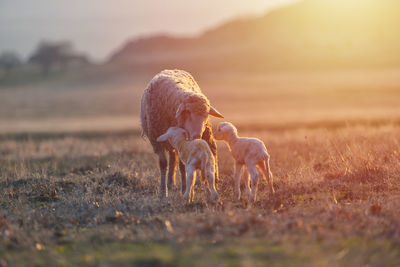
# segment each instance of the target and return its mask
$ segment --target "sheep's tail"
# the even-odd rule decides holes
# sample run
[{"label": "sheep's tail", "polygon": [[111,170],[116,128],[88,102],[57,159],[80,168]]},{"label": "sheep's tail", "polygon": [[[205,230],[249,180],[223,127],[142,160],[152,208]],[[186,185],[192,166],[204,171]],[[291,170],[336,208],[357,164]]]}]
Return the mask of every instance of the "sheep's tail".
[{"label": "sheep's tail", "polygon": [[141,118],[141,138],[146,139],[145,126],[146,121],[145,121],[146,119],[144,115],[143,117],[145,118]]},{"label": "sheep's tail", "polygon": [[142,97],[140,105],[140,109],[141,133],[141,138],[145,139],[146,135],[147,127],[147,119],[145,111],[146,107],[145,106],[145,99],[144,101],[145,96],[148,92],[148,90],[146,89]]},{"label": "sheep's tail", "polygon": [[145,140],[146,138],[146,136],[143,130],[141,132],[141,138]]}]

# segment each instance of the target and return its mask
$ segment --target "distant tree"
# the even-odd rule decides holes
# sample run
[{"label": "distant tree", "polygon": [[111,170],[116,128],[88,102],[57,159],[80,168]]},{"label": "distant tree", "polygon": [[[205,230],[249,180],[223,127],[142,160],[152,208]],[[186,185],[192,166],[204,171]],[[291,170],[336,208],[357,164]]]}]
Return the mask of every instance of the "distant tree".
[{"label": "distant tree", "polygon": [[7,51],[0,54],[0,67],[3,68],[6,73],[10,71],[21,64],[22,61],[21,60],[19,56],[15,52],[9,51]]},{"label": "distant tree", "polygon": [[29,58],[30,63],[38,64],[41,68],[43,75],[47,75],[53,66],[58,65],[65,69],[70,63],[76,63],[85,64],[90,63],[86,56],[75,53],[72,48],[72,43],[63,41],[65,42],[41,42],[33,53]]}]

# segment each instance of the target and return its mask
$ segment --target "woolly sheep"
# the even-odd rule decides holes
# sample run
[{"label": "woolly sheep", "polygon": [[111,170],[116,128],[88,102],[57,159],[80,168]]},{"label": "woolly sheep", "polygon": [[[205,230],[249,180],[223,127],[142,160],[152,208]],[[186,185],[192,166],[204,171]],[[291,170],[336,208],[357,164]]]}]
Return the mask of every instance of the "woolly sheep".
[{"label": "woolly sheep", "polygon": [[[157,138],[158,143],[168,141],[179,153],[180,160],[185,164],[186,175],[186,190],[183,197],[187,202],[193,202],[194,198],[194,187],[196,179],[196,170],[201,170],[202,178],[208,198],[212,202],[216,202],[218,199],[218,194],[215,188],[215,159],[206,141],[199,139],[190,141],[186,140],[187,134],[184,129],[176,127],[170,127],[166,133]],[[207,186],[208,183],[209,189]]]},{"label": "woolly sheep", "polygon": [[[168,181],[168,190],[175,186],[175,177],[177,161],[177,154],[174,148],[167,142],[160,143],[156,141],[157,137],[166,132],[169,127],[176,126],[183,128],[188,132],[190,140],[201,138],[207,142],[215,158],[215,177],[218,177],[217,154],[217,150],[216,143],[213,137],[211,125],[207,116],[224,117],[214,108],[210,105],[209,101],[201,91],[198,85],[190,74],[182,70],[164,70],[155,76],[149,83],[142,96],[141,102],[140,113],[142,132],[142,137],[147,136],[153,148],[154,153],[158,154],[160,173],[160,181],[159,196],[164,197],[168,196],[166,181],[167,162],[166,152],[169,152]],[[185,190],[185,166],[180,162],[179,164],[182,181],[182,194]]]},{"label": "woolly sheep", "polygon": [[[240,200],[240,182],[242,169],[244,165],[244,171],[243,176],[245,180],[246,192],[249,195],[252,202],[256,202],[256,198],[258,183],[259,172],[257,169],[257,165],[261,171],[261,175],[267,179],[269,187],[271,193],[274,194],[273,179],[269,164],[269,155],[263,142],[256,138],[239,137],[235,126],[228,122],[221,122],[218,126],[217,130],[214,134],[215,139],[219,140],[223,140],[227,142],[235,162],[234,189],[234,196],[236,200]],[[250,188],[247,169],[251,176],[251,190]]]}]

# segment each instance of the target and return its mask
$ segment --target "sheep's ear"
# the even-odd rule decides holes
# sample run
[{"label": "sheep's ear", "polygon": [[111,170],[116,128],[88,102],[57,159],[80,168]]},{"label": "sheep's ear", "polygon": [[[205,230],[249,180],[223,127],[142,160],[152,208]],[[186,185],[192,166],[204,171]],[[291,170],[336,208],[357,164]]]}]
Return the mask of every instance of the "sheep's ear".
[{"label": "sheep's ear", "polygon": [[175,118],[179,118],[181,115],[184,110],[185,112],[185,107],[184,103],[181,103],[178,108],[176,112],[176,114]]},{"label": "sheep's ear", "polygon": [[167,132],[157,138],[157,142],[163,142],[168,140],[169,135],[168,130]]},{"label": "sheep's ear", "polygon": [[222,118],[224,118],[222,114],[215,109],[214,107],[210,106],[210,109],[209,114],[215,117]]}]

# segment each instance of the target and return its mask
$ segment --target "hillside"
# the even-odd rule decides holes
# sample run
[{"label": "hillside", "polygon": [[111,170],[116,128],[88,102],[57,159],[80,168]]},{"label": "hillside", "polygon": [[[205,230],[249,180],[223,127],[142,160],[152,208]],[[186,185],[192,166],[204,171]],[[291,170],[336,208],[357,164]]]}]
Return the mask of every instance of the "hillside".
[{"label": "hillside", "polygon": [[400,67],[400,55],[397,51],[400,44],[400,17],[398,13],[400,9],[400,2],[395,0],[335,0],[306,0],[270,12],[260,17],[233,20],[205,32],[198,37],[184,38],[163,35],[134,39],[128,42],[110,57],[109,62],[132,69],[156,71],[162,68],[180,67],[193,71],[202,71],[206,70],[261,71],[275,69],[317,69]]}]

